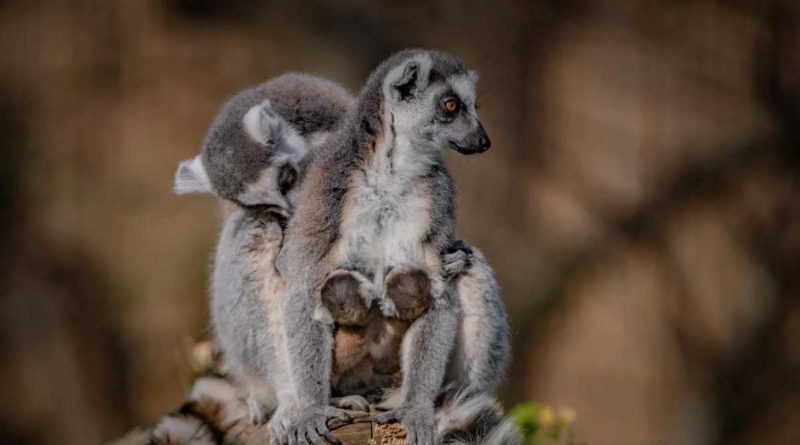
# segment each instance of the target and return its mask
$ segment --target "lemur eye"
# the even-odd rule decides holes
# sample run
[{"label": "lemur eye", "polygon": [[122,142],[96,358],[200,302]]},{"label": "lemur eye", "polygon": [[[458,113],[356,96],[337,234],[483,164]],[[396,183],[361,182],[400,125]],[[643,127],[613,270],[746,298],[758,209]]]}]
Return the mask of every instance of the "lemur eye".
[{"label": "lemur eye", "polygon": [[293,166],[289,164],[284,164],[280,169],[278,177],[278,184],[280,191],[285,196],[294,185],[297,180],[298,176],[297,170]]},{"label": "lemur eye", "polygon": [[446,112],[451,113],[455,113],[459,108],[459,103],[457,99],[453,98],[448,98],[450,99],[446,99],[443,103],[443,107]]}]

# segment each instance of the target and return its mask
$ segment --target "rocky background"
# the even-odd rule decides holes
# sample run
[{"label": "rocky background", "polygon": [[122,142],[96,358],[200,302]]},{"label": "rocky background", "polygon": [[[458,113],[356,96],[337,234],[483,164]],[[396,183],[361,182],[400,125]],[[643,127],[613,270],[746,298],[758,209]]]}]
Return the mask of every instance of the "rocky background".
[{"label": "rocky background", "polygon": [[0,383],[0,443],[83,445],[113,438],[178,406],[184,397],[187,346],[207,336],[206,282],[210,255],[218,228],[218,204],[205,197],[175,197],[170,191],[177,162],[195,155],[216,108],[235,91],[291,69],[327,76],[356,90],[376,64],[396,49],[414,45],[455,52],[480,73],[480,113],[495,145],[487,154],[469,158],[447,155],[459,192],[459,220],[463,238],[485,250],[503,286],[515,338],[513,366],[502,394],[507,405],[533,399],[576,410],[574,442],[584,444],[800,444],[800,13],[800,6],[793,0],[699,0],[373,1],[51,0],[44,2],[0,0],[0,247]]}]

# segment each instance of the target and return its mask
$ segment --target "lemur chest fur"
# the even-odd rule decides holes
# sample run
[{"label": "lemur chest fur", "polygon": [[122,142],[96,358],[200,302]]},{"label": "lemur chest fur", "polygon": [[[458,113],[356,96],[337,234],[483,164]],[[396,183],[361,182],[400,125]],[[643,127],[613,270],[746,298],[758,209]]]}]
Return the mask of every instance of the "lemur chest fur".
[{"label": "lemur chest fur", "polygon": [[418,265],[424,261],[424,240],[429,231],[432,196],[429,184],[424,176],[430,167],[429,160],[415,152],[413,144],[398,137],[388,137],[377,145],[370,162],[362,168],[352,172],[340,229],[340,258],[346,263],[372,268],[376,271],[399,265]]}]

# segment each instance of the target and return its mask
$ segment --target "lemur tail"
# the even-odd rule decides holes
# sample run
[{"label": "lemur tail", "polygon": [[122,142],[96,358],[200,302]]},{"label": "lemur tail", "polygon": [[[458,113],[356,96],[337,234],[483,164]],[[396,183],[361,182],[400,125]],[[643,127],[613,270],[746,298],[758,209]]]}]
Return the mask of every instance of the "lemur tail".
[{"label": "lemur tail", "polygon": [[176,411],[166,416],[152,429],[147,445],[211,445],[222,443],[227,432],[231,429],[243,418],[247,418],[247,407],[238,397],[236,389],[227,379],[221,377],[205,376],[195,381],[192,391],[187,401]]},{"label": "lemur tail", "polygon": [[498,401],[489,395],[472,395],[459,393],[445,401],[436,411],[437,425],[437,442],[446,445],[521,445],[521,438],[519,432],[511,419],[506,417],[502,408]]}]

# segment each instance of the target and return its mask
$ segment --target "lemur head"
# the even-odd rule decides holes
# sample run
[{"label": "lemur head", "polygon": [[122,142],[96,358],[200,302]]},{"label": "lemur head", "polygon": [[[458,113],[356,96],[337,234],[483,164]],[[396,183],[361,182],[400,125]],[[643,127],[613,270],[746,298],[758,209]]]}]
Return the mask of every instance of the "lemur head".
[{"label": "lemur head", "polygon": [[[268,99],[254,105],[242,106],[254,100],[237,100],[235,96],[221,111],[210,128],[203,145],[201,154],[192,159],[181,162],[176,173],[174,190],[177,194],[194,193],[209,193],[244,206],[272,206],[286,215],[291,209],[291,195],[308,151],[304,138],[285,120],[274,111]],[[247,99],[249,94],[244,94],[243,98]]]},{"label": "lemur head", "polygon": [[463,154],[472,154],[484,152],[491,146],[490,140],[476,113],[476,95],[477,73],[469,70],[454,56],[441,52],[426,50],[405,50],[396,54],[386,61],[375,73],[376,77],[383,76],[382,89],[384,107],[397,131],[409,132],[414,138],[414,142],[435,149],[452,148]]}]

